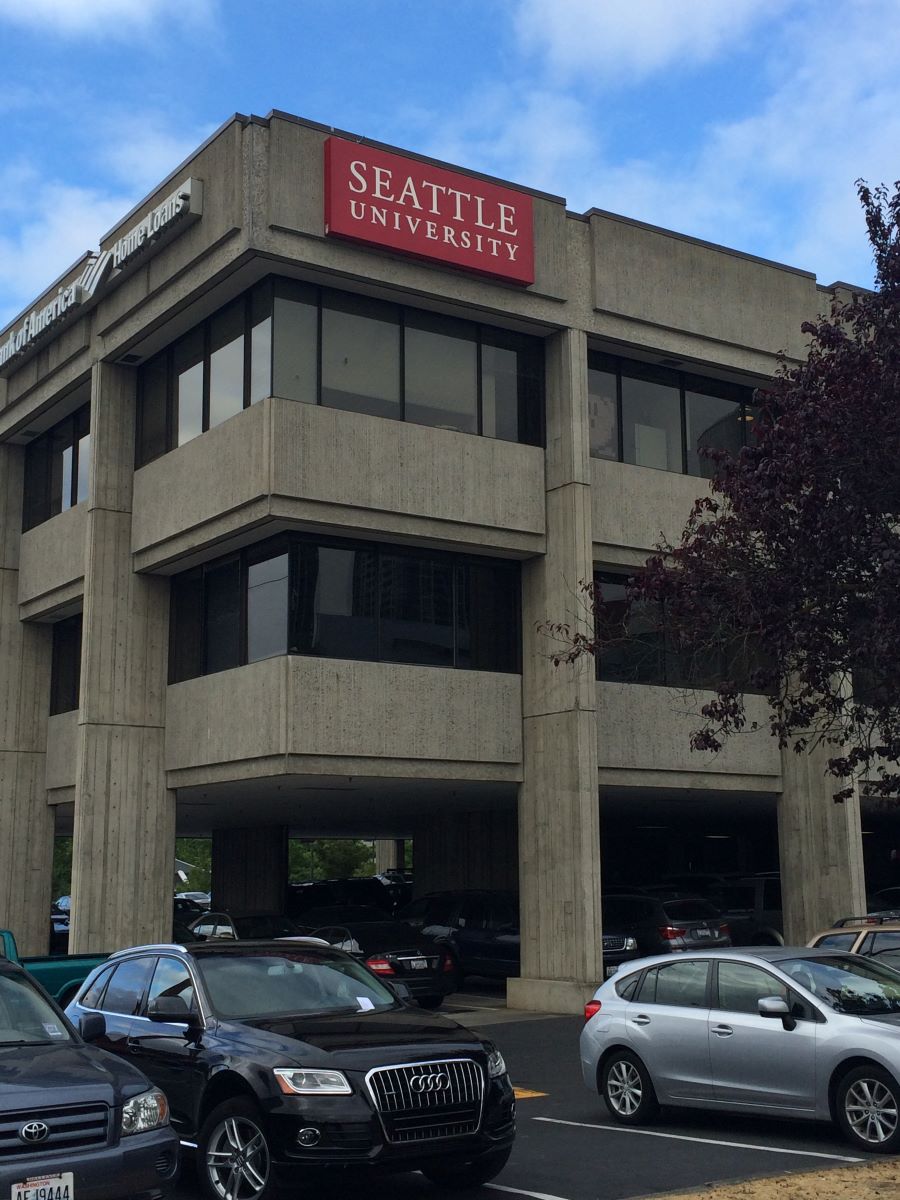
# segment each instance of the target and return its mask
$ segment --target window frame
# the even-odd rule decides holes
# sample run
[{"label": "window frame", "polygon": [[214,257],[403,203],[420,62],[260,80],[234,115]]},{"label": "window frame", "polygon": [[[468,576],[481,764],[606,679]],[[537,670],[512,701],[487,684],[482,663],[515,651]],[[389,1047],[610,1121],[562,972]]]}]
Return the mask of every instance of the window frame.
[{"label": "window frame", "polygon": [[[588,349],[588,369],[615,375],[615,407],[617,430],[617,459],[613,460],[599,455],[590,457],[600,461],[617,461],[624,464],[623,378],[652,382],[671,387],[678,391],[681,451],[681,470],[670,470],[666,473],[689,475],[694,478],[709,480],[706,476],[694,474],[689,468],[688,451],[687,393],[703,394],[724,400],[731,400],[738,404],[742,448],[752,443],[748,435],[752,418],[748,411],[759,407],[753,403],[754,387],[743,385],[610,354],[604,351]],[[667,470],[667,468],[645,467],[654,470]],[[641,464],[625,463],[632,466]]]},{"label": "window frame", "polygon": [[[31,441],[25,448],[22,517],[22,533],[28,532],[56,516],[88,500],[90,491],[89,475],[91,456],[91,404],[87,401]],[[71,450],[71,467],[68,485],[68,497],[55,489],[53,464],[56,454],[63,455]],[[81,441],[88,437],[88,493],[80,499],[78,495],[81,470]]]}]

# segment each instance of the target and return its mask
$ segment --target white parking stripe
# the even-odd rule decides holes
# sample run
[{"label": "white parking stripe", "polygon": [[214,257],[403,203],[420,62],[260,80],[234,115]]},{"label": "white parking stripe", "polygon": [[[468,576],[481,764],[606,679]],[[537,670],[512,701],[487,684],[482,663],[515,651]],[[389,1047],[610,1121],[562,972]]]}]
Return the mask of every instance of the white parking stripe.
[{"label": "white parking stripe", "polygon": [[562,1125],[601,1130],[611,1132],[629,1133],[655,1137],[731,1148],[761,1151],[785,1155],[811,1157],[851,1163],[866,1161],[860,1158],[826,1153],[734,1142],[661,1132],[616,1125],[603,1125],[577,1122],[547,1117],[533,1117],[534,1120]]},{"label": "white parking stripe", "polygon": [[533,1198],[533,1200],[563,1200],[563,1198],[544,1193],[535,1192],[492,1183],[488,1183],[482,1186],[492,1189]]}]

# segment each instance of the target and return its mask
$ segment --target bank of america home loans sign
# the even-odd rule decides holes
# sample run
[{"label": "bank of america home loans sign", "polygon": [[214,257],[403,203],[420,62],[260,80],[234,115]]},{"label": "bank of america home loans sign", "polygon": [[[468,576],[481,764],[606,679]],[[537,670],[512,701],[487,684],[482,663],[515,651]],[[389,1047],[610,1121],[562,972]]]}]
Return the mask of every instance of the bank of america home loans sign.
[{"label": "bank of america home loans sign", "polygon": [[325,233],[351,239],[527,285],[534,281],[533,210],[529,195],[438,167],[332,136],[325,141]]},{"label": "bank of america home loans sign", "polygon": [[18,328],[11,330],[7,340],[0,344],[0,366],[27,350],[40,336],[57,326],[71,310],[87,302],[96,292],[110,272],[121,270],[156,241],[178,221],[190,216],[199,217],[202,213],[202,182],[189,178],[147,214],[109,250],[93,253],[79,279],[59,288],[55,296],[33,310]]}]

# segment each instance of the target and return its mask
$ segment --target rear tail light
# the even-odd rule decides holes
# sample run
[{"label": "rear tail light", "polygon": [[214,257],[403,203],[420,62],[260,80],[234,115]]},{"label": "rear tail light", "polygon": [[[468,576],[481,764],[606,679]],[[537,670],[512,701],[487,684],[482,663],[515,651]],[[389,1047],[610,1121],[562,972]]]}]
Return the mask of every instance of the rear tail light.
[{"label": "rear tail light", "polygon": [[686,937],[688,932],[685,928],[669,926],[658,927],[658,932],[661,938],[665,940],[674,940]]},{"label": "rear tail light", "polygon": [[584,1007],[584,1013],[585,1021],[589,1020],[601,1010],[601,1001],[594,999],[587,1002]]},{"label": "rear tail light", "polygon": [[395,975],[394,968],[386,958],[375,956],[366,959],[366,964],[374,973],[381,975]]},{"label": "rear tail light", "polygon": [[721,923],[719,927],[719,932],[720,936],[730,936],[730,927],[728,923]]},{"label": "rear tail light", "polygon": [[447,951],[442,952],[441,967],[442,972],[447,973],[453,972],[454,968],[453,960]]}]

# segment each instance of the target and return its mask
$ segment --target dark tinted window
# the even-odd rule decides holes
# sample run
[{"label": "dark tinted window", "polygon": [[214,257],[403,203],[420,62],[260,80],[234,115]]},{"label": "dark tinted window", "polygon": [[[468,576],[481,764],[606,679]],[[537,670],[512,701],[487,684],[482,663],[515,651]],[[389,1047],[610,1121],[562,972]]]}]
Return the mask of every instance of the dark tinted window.
[{"label": "dark tinted window", "polygon": [[592,457],[616,460],[619,456],[617,389],[617,375],[612,372],[593,369],[588,369],[588,393],[590,441],[590,452]]},{"label": "dark tinted window", "polygon": [[789,1001],[789,988],[764,970],[749,964],[737,962],[719,962],[718,967],[718,1007],[724,1010],[754,1014],[758,1014],[758,1003],[761,998],[775,997]]},{"label": "dark tinted window", "polygon": [[723,449],[736,456],[742,446],[741,405],[729,398],[696,392],[685,391],[685,404],[687,455],[687,474],[711,478],[715,471],[715,464],[699,452],[704,448]]},{"label": "dark tinted window", "polygon": [[296,633],[291,645],[296,651],[318,655],[370,660],[378,658],[377,606],[378,602],[378,558],[375,550],[364,548],[341,548],[302,543],[296,547],[298,608]]},{"label": "dark tinted window", "polygon": [[173,578],[171,584],[170,623],[170,663],[169,680],[174,683],[203,674],[203,568],[195,568]]},{"label": "dark tinted window", "polygon": [[250,564],[248,568],[247,591],[247,662],[287,653],[288,635],[288,599],[289,557],[287,551],[279,555]]},{"label": "dark tinted window", "polygon": [[689,960],[655,968],[648,972],[640,991],[639,999],[641,1003],[652,1003],[686,1007],[708,1007],[707,986],[709,963]]},{"label": "dark tinted window", "polygon": [[409,313],[406,319],[404,338],[405,416],[408,421],[471,433],[478,433],[478,350],[475,326],[467,322],[425,313]]},{"label": "dark tinted window", "polygon": [[50,710],[51,715],[78,709],[80,702],[80,678],[82,639],[82,613],[56,623],[53,627]]},{"label": "dark tinted window", "polygon": [[457,666],[484,670],[507,671],[518,664],[520,640],[519,618],[520,604],[519,596],[520,578],[518,569],[489,563],[473,562],[459,567],[457,578]]},{"label": "dark tinted window", "polygon": [[209,674],[234,667],[241,663],[241,570],[239,560],[235,559],[206,568],[204,579],[204,597],[205,617],[204,628],[205,648],[205,673]]},{"label": "dark tinted window", "polygon": [[638,984],[640,981],[640,974],[636,973],[619,979],[618,976],[614,985],[617,995],[628,1002],[634,998]]},{"label": "dark tinted window", "polygon": [[885,951],[892,951],[900,949],[900,931],[883,931],[872,934],[872,946],[869,952],[876,955],[883,953]]},{"label": "dark tinted window", "polygon": [[117,966],[107,987],[102,1006],[105,1011],[127,1015],[134,1015],[138,1012],[155,963],[155,957],[141,957],[124,962]]},{"label": "dark tinted window", "polygon": [[162,455],[169,449],[168,438],[169,421],[168,404],[170,386],[169,377],[170,355],[166,351],[147,362],[140,371],[137,447],[136,465],[140,466]]},{"label": "dark tinted window", "polygon": [[399,310],[394,306],[359,296],[329,292],[323,297],[321,359],[321,399],[324,406],[398,419],[401,415],[400,392],[400,341]]},{"label": "dark tinted window", "polygon": [[623,458],[625,462],[670,471],[682,471],[682,432],[680,398],[677,386],[651,378],[636,378],[623,376],[621,381],[622,393],[622,420]]},{"label": "dark tinted window", "polygon": [[450,666],[454,660],[453,608],[453,579],[452,566],[444,560],[431,560],[412,555],[384,553],[381,557],[380,582],[381,658],[388,661]]},{"label": "dark tinted window", "polygon": [[177,997],[183,999],[189,1010],[194,1007],[194,992],[193,981],[187,968],[180,960],[169,957],[161,957],[154,972],[147,998],[147,1006],[160,997]]},{"label": "dark tinted window", "polygon": [[204,429],[204,327],[193,330],[173,346],[173,381],[175,401],[175,417],[177,432],[177,444],[181,445],[199,435]]},{"label": "dark tinted window", "polygon": [[542,418],[543,380],[543,349],[536,339],[501,331],[482,328],[481,360],[482,430],[485,436],[537,445],[543,442]]},{"label": "dark tinted window", "polygon": [[[852,947],[855,940],[858,935],[855,931],[850,933],[828,934],[817,940],[815,945],[820,948],[843,950],[849,951]],[[864,948],[862,952],[869,952]]]},{"label": "dark tinted window", "polygon": [[209,381],[209,412],[208,427],[213,427],[244,408],[244,371],[246,303],[241,299],[224,308],[210,320]]},{"label": "dark tinted window", "polygon": [[95,980],[81,998],[79,1002],[83,1007],[95,1009],[101,1007],[100,1003],[103,992],[112,974],[112,967],[100,972]]},{"label": "dark tinted window", "polygon": [[275,280],[274,287],[273,395],[292,400],[313,404],[317,402],[318,380],[318,339],[319,317],[317,290],[309,286],[285,280]]},{"label": "dark tinted window", "polygon": [[90,407],[88,403],[30,443],[25,452],[23,502],[23,530],[28,530],[87,499],[90,467]]}]

